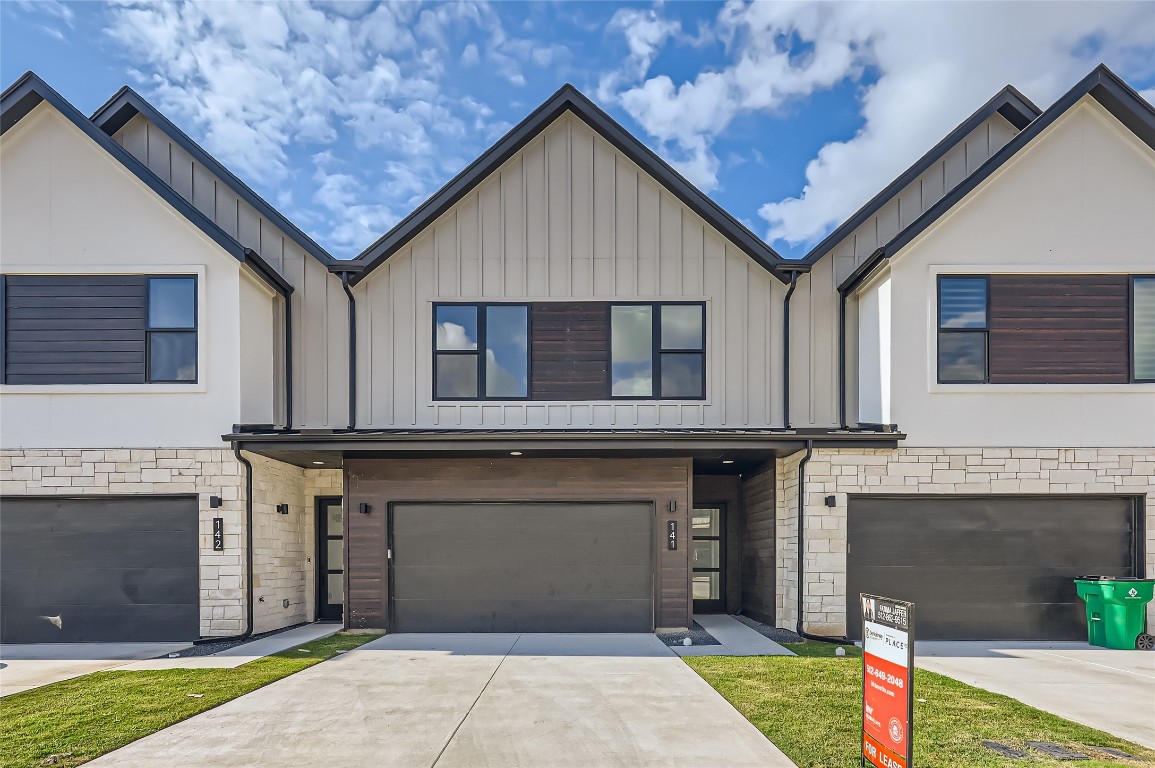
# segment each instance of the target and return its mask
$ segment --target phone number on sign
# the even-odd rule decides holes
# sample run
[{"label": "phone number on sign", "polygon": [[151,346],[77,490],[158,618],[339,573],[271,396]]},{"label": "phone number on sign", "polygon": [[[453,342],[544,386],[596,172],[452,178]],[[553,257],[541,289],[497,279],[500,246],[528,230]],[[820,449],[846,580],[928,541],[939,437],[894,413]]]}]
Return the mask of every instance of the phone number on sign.
[{"label": "phone number on sign", "polygon": [[866,663],[866,669],[867,675],[877,678],[879,680],[895,686],[902,689],[905,685],[904,678],[889,674],[882,670],[878,669],[872,665]]}]

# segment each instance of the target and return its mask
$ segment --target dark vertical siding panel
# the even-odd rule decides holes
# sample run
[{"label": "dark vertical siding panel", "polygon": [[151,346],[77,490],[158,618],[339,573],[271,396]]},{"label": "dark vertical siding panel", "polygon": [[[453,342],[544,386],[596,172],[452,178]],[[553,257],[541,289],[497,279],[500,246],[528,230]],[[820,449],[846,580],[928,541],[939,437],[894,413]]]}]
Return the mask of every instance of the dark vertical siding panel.
[{"label": "dark vertical siding panel", "polygon": [[145,379],[145,339],[147,296],[147,277],[142,275],[16,275],[6,277],[3,292],[3,356],[4,382],[12,384],[92,383],[142,383]]},{"label": "dark vertical siding panel", "polygon": [[775,495],[776,473],[774,462],[770,462],[742,482],[744,521],[741,575],[741,598],[743,613],[761,621],[772,624],[775,620],[776,542]]},{"label": "dark vertical siding panel", "polygon": [[540,400],[569,401],[607,399],[610,393],[609,372],[609,304],[600,302],[550,302],[531,304],[531,399]]},{"label": "dark vertical siding panel", "polygon": [[991,383],[1127,383],[1129,376],[1128,323],[1128,275],[991,275],[989,365]]}]

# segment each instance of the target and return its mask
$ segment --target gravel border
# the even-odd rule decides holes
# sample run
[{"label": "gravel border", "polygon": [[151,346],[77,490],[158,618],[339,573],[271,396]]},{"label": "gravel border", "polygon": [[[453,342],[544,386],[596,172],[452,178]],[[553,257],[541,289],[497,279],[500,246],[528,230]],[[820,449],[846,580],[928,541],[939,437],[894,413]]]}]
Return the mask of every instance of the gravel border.
[{"label": "gravel border", "polygon": [[668,646],[682,646],[684,638],[690,638],[693,645],[717,646],[722,644],[696,622],[689,631],[662,631],[654,634]]},{"label": "gravel border", "polygon": [[280,634],[299,627],[309,624],[309,622],[303,622],[294,625],[267,632],[252,635],[244,640],[224,640],[191,646],[180,651],[164,655],[156,658],[181,658],[198,657],[212,655],[222,651],[241,646],[260,639]]},{"label": "gravel border", "polygon": [[749,617],[740,615],[736,615],[732,617],[758,632],[765,637],[777,643],[795,643],[806,642],[801,636],[792,631],[771,626],[757,621]]}]

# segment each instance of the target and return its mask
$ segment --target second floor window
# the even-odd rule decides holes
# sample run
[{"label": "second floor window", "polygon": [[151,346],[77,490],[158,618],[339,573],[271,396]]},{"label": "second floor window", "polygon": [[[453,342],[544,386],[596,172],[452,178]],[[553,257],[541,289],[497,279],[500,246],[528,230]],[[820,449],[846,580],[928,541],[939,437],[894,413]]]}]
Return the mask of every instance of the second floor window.
[{"label": "second floor window", "polygon": [[985,276],[971,277],[940,277],[938,283],[938,382],[943,383],[983,383],[987,381],[988,316],[989,282]]},{"label": "second floor window", "polygon": [[528,321],[528,306],[524,304],[440,304],[435,306],[435,328],[434,399],[522,399],[528,397],[529,386]]},{"label": "second floor window", "polygon": [[703,399],[705,395],[705,320],[703,304],[664,303],[660,304],[620,304],[611,306],[611,395],[615,398],[660,399]]}]

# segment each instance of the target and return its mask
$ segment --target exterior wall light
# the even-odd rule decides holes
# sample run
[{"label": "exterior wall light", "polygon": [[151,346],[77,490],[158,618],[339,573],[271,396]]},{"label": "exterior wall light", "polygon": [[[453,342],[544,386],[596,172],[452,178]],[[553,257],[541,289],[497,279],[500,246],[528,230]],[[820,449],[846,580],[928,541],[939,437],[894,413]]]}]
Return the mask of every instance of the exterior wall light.
[{"label": "exterior wall light", "polygon": [[289,504],[283,504],[285,503],[276,505],[276,509],[278,513],[286,515],[289,514]]},{"label": "exterior wall light", "polygon": [[210,496],[209,500],[209,504],[210,508],[215,509],[222,507],[222,497],[218,496]]},{"label": "exterior wall light", "polygon": [[367,503],[363,502],[358,505],[358,511],[362,514],[369,514],[371,511],[371,505]]},{"label": "exterior wall light", "polygon": [[836,496],[832,495],[825,496],[824,502],[827,507],[836,507]]},{"label": "exterior wall light", "polygon": [[510,454],[512,456],[521,456],[523,452],[519,451],[511,451]]}]

